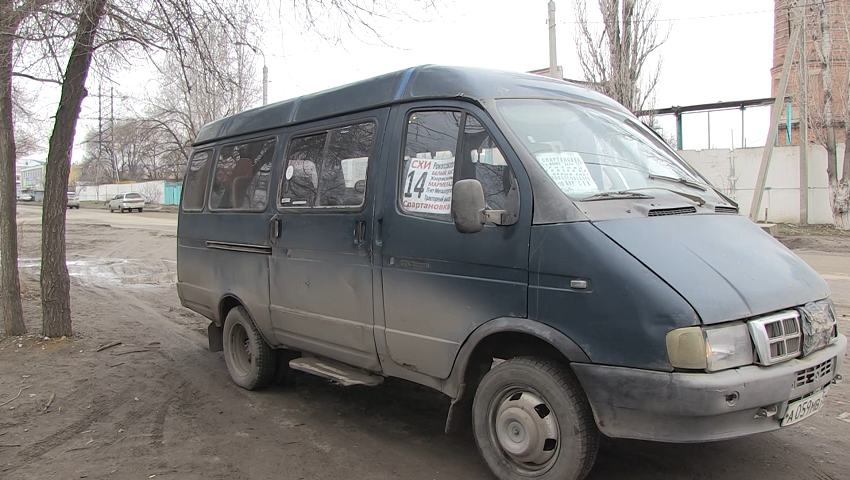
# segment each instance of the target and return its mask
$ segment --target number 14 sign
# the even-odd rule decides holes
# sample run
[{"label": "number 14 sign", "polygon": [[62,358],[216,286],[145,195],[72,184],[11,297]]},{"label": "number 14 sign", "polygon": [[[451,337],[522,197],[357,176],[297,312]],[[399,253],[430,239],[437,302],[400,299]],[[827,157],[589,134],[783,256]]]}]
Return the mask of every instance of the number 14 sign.
[{"label": "number 14 sign", "polygon": [[404,209],[410,212],[438,214],[450,214],[451,205],[455,158],[441,159],[428,159],[412,158],[405,178],[403,199],[402,204]]}]

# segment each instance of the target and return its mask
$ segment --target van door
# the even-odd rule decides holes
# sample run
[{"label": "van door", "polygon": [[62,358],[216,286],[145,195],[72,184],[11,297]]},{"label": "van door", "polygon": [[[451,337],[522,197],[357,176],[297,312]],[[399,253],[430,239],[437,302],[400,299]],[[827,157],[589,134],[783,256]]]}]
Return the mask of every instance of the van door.
[{"label": "van door", "polygon": [[372,371],[380,371],[375,345],[372,273],[372,226],[377,159],[376,151],[384,131],[389,109],[339,118],[307,126],[292,133],[288,141],[277,200],[278,212],[271,224],[272,250],[270,265],[270,310],[275,337],[285,346],[334,359]]},{"label": "van door", "polygon": [[185,304],[222,324],[225,319],[219,316],[219,304],[225,296],[236,298],[247,310],[260,332],[268,339],[271,329],[269,320],[268,259],[270,252],[268,226],[274,206],[269,206],[270,188],[275,162],[280,156],[279,136],[266,134],[229,141],[215,149],[206,149],[194,153],[189,167],[178,226],[178,274],[181,296]]},{"label": "van door", "polygon": [[[419,106],[400,109],[393,129],[394,155],[388,161],[381,232],[382,248],[382,276],[386,346],[391,360],[401,366],[438,378],[447,378],[461,344],[475,328],[492,319],[502,317],[523,317],[527,316],[528,252],[531,217],[530,185],[518,159],[485,113],[466,104],[427,103]],[[487,226],[478,234],[462,234],[458,232],[451,219],[451,198],[453,182],[472,178],[482,182],[488,208],[513,211],[515,224],[506,226]]]}]

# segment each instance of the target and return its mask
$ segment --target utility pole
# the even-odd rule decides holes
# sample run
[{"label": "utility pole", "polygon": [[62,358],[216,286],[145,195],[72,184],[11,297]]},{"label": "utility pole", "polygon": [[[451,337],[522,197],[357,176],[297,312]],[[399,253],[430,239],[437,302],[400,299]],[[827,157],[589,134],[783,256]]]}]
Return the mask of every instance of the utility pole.
[{"label": "utility pole", "polygon": [[550,77],[560,79],[560,75],[558,73],[556,47],[556,26],[555,13],[556,7],[554,1],[550,0],[548,4],[548,15],[549,37],[549,56],[550,64],[549,69]]},{"label": "utility pole", "polygon": [[800,225],[808,225],[808,160],[807,156],[808,138],[808,110],[807,106],[808,100],[808,69],[806,35],[806,8],[803,4],[801,7],[801,55],[800,66],[802,78],[802,95],[800,99],[800,173]]},{"label": "utility pole", "polygon": [[95,164],[95,175],[96,199],[99,202],[99,170],[102,159],[102,120],[102,86],[99,81],[98,92],[98,150],[97,161]]},{"label": "utility pole", "polygon": [[801,27],[799,23],[795,23],[792,29],[784,60],[783,66],[771,113],[771,119],[768,134],[753,196],[749,216],[752,221],[756,222],[761,205],[768,170],[774,146],[777,140],[778,132],[778,123],[781,116],[793,59],[798,45]]},{"label": "utility pole", "polygon": [[268,101],[268,70],[266,64],[264,54],[263,57],[263,105],[267,105]]},{"label": "utility pole", "polygon": [[114,87],[110,87],[110,95],[111,99],[110,103],[111,115],[110,122],[111,158],[111,162],[113,169],[115,173],[116,182],[120,182],[120,175],[117,167],[115,154],[114,135]]}]

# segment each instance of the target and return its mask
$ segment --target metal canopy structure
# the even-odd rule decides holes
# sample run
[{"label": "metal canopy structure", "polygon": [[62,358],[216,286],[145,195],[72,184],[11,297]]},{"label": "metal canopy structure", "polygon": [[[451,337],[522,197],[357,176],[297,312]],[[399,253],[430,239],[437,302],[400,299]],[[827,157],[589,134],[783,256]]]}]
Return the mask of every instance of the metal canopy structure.
[{"label": "metal canopy structure", "polygon": [[744,140],[744,112],[746,108],[767,106],[775,104],[775,98],[767,98],[733,101],[721,102],[683,106],[675,106],[658,109],[645,110],[636,112],[637,117],[641,117],[663,115],[675,115],[676,119],[677,143],[677,147],[679,150],[683,149],[683,139],[682,116],[687,113],[707,112],[729,110],[741,110],[742,143]]}]

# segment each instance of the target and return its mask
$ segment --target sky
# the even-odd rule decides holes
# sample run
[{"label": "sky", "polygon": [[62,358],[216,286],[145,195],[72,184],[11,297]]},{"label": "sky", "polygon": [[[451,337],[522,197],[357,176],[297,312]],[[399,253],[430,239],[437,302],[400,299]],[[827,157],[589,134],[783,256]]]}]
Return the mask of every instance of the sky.
[{"label": "sky", "polygon": [[[408,0],[392,0],[411,17],[395,16],[389,20],[373,22],[382,38],[362,32],[358,35],[343,34],[340,43],[329,42],[276,14],[265,14],[269,19],[259,45],[265,57],[269,72],[269,103],[282,100],[421,64],[473,66],[515,71],[526,71],[548,67],[547,0],[438,0],[436,9],[422,10],[419,2]],[[661,75],[657,91],[656,108],[769,97],[773,33],[773,0],[714,0],[708,3],[685,0],[657,0],[660,7],[660,31],[669,33],[669,38],[660,49]],[[556,7],[558,62],[567,78],[582,79],[574,39],[575,21],[572,0],[557,0]],[[741,111],[711,113],[711,148],[741,148]],[[115,85],[104,84],[104,94],[110,85],[116,93],[116,111],[140,96],[153,84],[145,67],[135,67],[117,76]],[[702,112],[684,116],[684,149],[708,149],[708,116]],[[769,108],[756,108],[746,112],[746,145],[761,146],[767,134]],[[97,97],[89,96],[84,103],[75,141],[81,141],[87,129],[97,127]],[[671,117],[661,117],[660,122],[665,134],[675,134],[675,123]],[[82,148],[76,144],[73,156],[75,162],[82,158]],[[262,59],[257,62],[257,77],[261,77]],[[596,8],[596,0],[587,0],[589,10]],[[97,84],[90,79],[88,87],[96,93]],[[41,98],[49,98],[48,87]],[[56,110],[54,103],[44,108]]]}]

